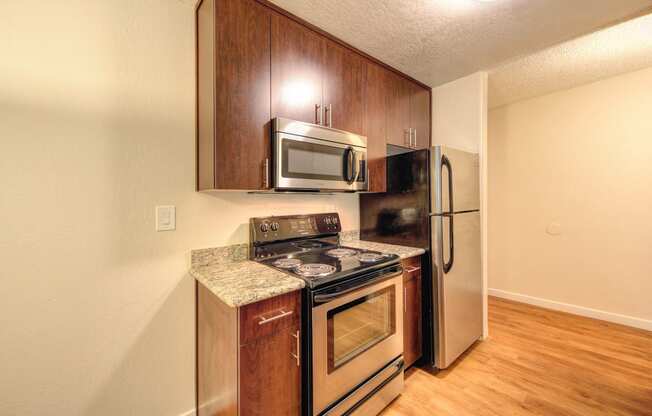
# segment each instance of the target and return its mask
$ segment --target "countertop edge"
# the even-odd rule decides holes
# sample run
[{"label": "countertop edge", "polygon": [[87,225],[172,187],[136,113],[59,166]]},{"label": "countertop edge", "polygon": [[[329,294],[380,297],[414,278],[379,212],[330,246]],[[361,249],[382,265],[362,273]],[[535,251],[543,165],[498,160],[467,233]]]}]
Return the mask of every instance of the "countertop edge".
[{"label": "countertop edge", "polygon": [[[224,263],[213,266],[190,267],[189,273],[197,282],[201,284],[227,306],[234,308],[238,308],[298,290],[304,289],[306,283],[302,280],[251,261],[246,260],[229,263]],[[210,270],[218,269],[218,276],[220,270],[229,266],[240,267],[250,265],[254,267],[264,267],[269,269],[269,276],[262,279],[278,279],[278,281],[268,285],[267,284],[256,287],[237,289],[228,284],[233,283],[234,277],[229,275],[226,272],[224,277],[217,277],[208,275]],[[239,292],[236,296],[229,292]],[[240,278],[237,275],[235,279]]]}]

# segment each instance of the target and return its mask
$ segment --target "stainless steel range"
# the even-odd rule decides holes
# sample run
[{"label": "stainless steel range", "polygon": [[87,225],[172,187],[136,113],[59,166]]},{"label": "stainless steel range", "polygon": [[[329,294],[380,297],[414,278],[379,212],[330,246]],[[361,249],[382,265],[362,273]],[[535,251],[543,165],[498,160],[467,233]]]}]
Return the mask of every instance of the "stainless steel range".
[{"label": "stainless steel range", "polygon": [[402,270],[397,256],[340,245],[340,219],[337,213],[321,214],[258,218],[252,218],[250,222],[252,259],[303,279],[306,283],[302,307],[302,339],[303,415],[376,415],[403,390],[403,305]]}]

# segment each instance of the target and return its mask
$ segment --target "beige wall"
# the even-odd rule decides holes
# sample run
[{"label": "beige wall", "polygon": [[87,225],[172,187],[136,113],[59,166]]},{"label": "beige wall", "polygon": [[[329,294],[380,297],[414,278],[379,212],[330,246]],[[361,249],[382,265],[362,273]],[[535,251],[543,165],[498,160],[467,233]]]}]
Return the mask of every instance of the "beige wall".
[{"label": "beige wall", "polygon": [[491,110],[489,118],[489,287],[509,294],[526,295],[523,299],[562,309],[652,329],[652,68]]},{"label": "beige wall", "polygon": [[432,144],[448,145],[464,150],[481,154],[482,141],[486,128],[487,100],[487,72],[478,72],[448,83],[433,89]]},{"label": "beige wall", "polygon": [[[346,229],[358,228],[358,196],[272,196],[225,193],[209,195],[194,192],[194,0],[85,1],[29,1],[0,1],[0,276],[0,415],[128,415],[177,416],[194,407],[194,283],[187,273],[190,249],[246,242],[249,216],[339,210]],[[177,205],[177,231],[154,232],[154,206],[160,203]]]},{"label": "beige wall", "polygon": [[479,153],[481,167],[480,171],[481,193],[481,250],[482,254],[483,302],[484,319],[483,326],[483,338],[488,337],[487,288],[487,188],[487,132],[488,80],[486,72],[478,72],[433,89],[432,145],[446,145],[471,152]]}]

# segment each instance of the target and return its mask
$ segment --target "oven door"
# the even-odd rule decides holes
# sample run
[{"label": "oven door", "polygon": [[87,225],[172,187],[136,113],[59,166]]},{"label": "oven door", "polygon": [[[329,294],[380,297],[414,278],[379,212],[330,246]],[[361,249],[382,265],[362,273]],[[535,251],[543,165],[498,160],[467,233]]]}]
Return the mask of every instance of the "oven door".
[{"label": "oven door", "polygon": [[274,187],[278,189],[360,191],[367,190],[367,178],[366,148],[348,144],[340,143],[283,133],[275,133],[274,142]]},{"label": "oven door", "polygon": [[[312,312],[313,415],[319,414],[402,354],[403,350],[403,306],[402,271],[398,268],[378,282],[356,289],[345,289],[343,294],[331,293],[327,295],[315,294]],[[327,299],[320,304],[320,298]]]}]

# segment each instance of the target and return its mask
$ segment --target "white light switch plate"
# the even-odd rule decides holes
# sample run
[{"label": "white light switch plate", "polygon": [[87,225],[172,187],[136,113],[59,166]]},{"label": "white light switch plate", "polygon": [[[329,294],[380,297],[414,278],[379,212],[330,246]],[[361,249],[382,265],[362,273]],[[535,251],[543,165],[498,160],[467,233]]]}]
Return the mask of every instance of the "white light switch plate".
[{"label": "white light switch plate", "polygon": [[156,211],[156,231],[168,231],[176,229],[176,210],[175,206],[168,205],[164,206],[156,206],[155,213]]}]

